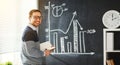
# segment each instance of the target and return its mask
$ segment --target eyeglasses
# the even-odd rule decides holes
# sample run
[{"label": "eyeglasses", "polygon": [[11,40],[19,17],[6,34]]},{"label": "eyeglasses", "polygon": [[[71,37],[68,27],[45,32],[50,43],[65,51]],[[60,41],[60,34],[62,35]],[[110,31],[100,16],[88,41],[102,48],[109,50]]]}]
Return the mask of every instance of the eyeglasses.
[{"label": "eyeglasses", "polygon": [[31,16],[35,19],[42,19],[42,16]]}]

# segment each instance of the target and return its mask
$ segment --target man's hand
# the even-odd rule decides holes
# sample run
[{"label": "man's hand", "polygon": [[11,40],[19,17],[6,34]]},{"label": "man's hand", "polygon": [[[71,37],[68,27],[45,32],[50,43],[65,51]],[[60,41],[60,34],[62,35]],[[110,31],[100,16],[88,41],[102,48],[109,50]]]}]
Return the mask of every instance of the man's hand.
[{"label": "man's hand", "polygon": [[44,52],[44,56],[49,56],[51,52],[51,50],[47,50],[47,48]]}]

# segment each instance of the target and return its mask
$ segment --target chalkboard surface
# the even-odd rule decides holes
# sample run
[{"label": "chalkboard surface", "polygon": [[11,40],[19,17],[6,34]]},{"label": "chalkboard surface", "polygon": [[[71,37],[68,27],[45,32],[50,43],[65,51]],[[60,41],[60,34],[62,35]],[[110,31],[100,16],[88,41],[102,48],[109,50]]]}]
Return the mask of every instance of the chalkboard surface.
[{"label": "chalkboard surface", "polygon": [[52,54],[46,58],[46,64],[49,65],[103,65],[103,29],[104,27],[102,23],[102,17],[105,12],[112,9],[117,10],[119,11],[120,7],[118,6],[119,4],[119,0],[38,0],[39,8],[42,11],[43,15],[43,21],[39,28],[39,32],[40,42],[49,41],[53,44],[56,48]]}]

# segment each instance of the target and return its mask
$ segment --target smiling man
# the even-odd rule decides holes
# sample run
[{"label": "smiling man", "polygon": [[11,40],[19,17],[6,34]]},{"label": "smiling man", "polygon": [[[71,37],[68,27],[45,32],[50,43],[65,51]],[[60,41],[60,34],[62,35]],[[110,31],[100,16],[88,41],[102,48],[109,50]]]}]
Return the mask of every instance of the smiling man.
[{"label": "smiling man", "polygon": [[40,10],[34,9],[30,11],[29,14],[29,23],[27,27],[26,27],[22,37],[23,45],[22,43],[22,48],[21,57],[23,65],[42,65],[43,60],[44,56],[49,56],[51,52],[50,50],[41,51],[40,49],[39,40],[37,33],[37,27],[41,24],[42,20],[42,14]]}]

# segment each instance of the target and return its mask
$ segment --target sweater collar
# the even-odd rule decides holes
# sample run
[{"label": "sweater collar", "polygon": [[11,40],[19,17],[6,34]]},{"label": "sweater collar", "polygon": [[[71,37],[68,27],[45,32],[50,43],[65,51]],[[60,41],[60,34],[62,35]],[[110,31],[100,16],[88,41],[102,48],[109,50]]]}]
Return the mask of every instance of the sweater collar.
[{"label": "sweater collar", "polygon": [[36,27],[31,24],[27,25],[34,30],[37,31],[38,27]]}]

